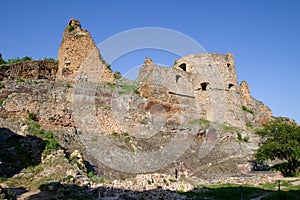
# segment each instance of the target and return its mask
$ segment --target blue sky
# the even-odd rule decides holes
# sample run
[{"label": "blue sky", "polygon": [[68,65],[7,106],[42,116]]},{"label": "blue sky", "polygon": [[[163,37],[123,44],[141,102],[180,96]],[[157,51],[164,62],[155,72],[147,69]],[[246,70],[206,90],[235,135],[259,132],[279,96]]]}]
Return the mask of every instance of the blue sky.
[{"label": "blue sky", "polygon": [[[134,0],[104,1],[68,1],[54,0],[50,1],[32,0],[23,1],[9,0],[3,0],[1,6],[0,51],[5,59],[16,57],[30,56],[36,59],[47,57],[57,58],[57,53],[62,37],[61,35],[70,18],[75,17],[81,21],[82,27],[90,31],[96,43],[100,43],[111,36],[120,32],[135,28],[148,27],[161,27],[175,30],[187,35],[202,45],[208,52],[219,53],[225,53],[229,52],[234,53],[239,81],[247,80],[250,86],[252,96],[262,101],[271,108],[275,116],[285,116],[295,119],[300,123],[300,108],[298,102],[300,102],[300,85],[298,81],[300,77],[300,1],[294,0],[229,0],[223,1],[219,0],[171,1],[167,0],[141,1]],[[129,68],[142,64],[146,53],[156,62],[172,66],[174,56],[162,55],[149,51],[133,53],[124,56],[114,63],[115,70],[125,71]]]}]

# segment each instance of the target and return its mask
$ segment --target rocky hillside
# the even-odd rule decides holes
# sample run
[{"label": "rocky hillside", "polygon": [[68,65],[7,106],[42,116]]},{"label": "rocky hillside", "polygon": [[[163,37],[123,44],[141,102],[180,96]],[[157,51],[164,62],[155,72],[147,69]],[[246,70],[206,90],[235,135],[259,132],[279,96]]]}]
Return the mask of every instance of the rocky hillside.
[{"label": "rocky hillside", "polygon": [[[91,199],[116,196],[125,199],[135,198],[139,199],[151,197],[154,193],[158,194],[157,198],[182,199],[187,198],[173,191],[187,191],[195,189],[193,184],[226,182],[253,171],[252,153],[257,149],[258,139],[253,133],[254,129],[267,122],[272,116],[271,110],[262,103],[251,96],[248,84],[244,82],[238,85],[233,54],[208,54],[191,55],[176,61],[173,67],[165,68],[156,65],[150,58],[146,58],[137,80],[131,81],[115,75],[102,58],[89,32],[81,28],[80,22],[72,18],[64,31],[57,62],[49,61],[26,61],[13,64],[0,64],[0,148],[0,175],[3,188],[14,188],[17,195],[32,199],[65,199],[77,197],[81,199]],[[265,178],[254,175],[256,182],[266,182]],[[253,182],[253,178],[245,178],[240,180]]]}]

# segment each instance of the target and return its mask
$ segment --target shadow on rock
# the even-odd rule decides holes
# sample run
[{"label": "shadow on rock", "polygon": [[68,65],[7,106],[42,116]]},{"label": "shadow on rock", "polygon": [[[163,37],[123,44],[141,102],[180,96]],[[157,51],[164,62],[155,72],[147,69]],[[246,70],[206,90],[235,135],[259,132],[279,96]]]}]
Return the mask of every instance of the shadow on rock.
[{"label": "shadow on rock", "polygon": [[87,186],[83,186],[64,184],[57,182],[53,182],[40,187],[41,192],[37,194],[32,195],[27,199],[36,200],[50,199],[54,200],[65,199],[90,199],[101,200],[110,199],[127,200],[150,199],[226,199],[230,200],[251,199],[291,199],[296,200],[300,199],[300,190],[280,191],[244,186],[223,185],[219,188],[203,187],[199,187],[187,192],[166,190],[159,187],[155,189],[139,191],[114,188],[101,186],[96,188],[91,188]]},{"label": "shadow on rock", "polygon": [[0,150],[1,148],[0,155],[0,177],[10,178],[14,175],[19,173],[23,169],[29,166],[33,166],[38,165],[41,161],[41,157],[46,145],[46,142],[40,138],[33,136],[22,136],[17,134],[6,128],[0,128]]}]

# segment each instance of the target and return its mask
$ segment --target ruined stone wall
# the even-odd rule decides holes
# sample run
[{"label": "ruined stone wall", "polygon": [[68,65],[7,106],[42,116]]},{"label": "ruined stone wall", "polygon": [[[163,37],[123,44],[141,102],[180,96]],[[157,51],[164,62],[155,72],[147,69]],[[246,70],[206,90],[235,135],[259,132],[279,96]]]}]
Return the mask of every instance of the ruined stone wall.
[{"label": "ruined stone wall", "polygon": [[241,101],[239,93],[238,81],[236,73],[236,69],[233,54],[215,54],[205,53],[203,54],[197,54],[186,56],[175,61],[174,68],[177,71],[183,73],[183,75],[193,87],[194,95],[198,104],[198,107],[200,111],[200,117],[206,119],[223,123],[238,127],[244,127],[245,125],[242,109]]},{"label": "ruined stone wall", "polygon": [[33,61],[26,61],[20,62],[13,64],[5,64],[0,66],[0,81],[7,80],[28,79],[51,79],[49,80],[55,79],[56,71],[57,73],[58,63],[56,62],[49,61],[43,60],[39,61],[35,61],[31,60]]},{"label": "ruined stone wall", "polygon": [[71,19],[68,25],[65,29],[63,35],[63,39],[59,49],[58,56],[59,65],[58,66],[57,79],[62,80],[74,81],[74,80],[79,74],[82,70],[82,64],[85,63],[85,68],[87,64],[87,60],[89,60],[88,65],[92,65],[99,70],[100,70],[99,79],[98,81],[105,82],[114,82],[114,76],[112,72],[104,63],[100,56],[100,53],[93,40],[90,34],[87,30],[82,29],[79,21],[75,19]]},{"label": "ruined stone wall", "polygon": [[246,81],[242,81],[239,87],[240,89],[240,95],[242,104],[244,111],[244,115],[246,123],[257,124],[262,125],[268,122],[272,116],[272,112],[271,109],[266,106],[265,106],[263,102],[257,100],[251,96],[249,86],[247,82]]}]

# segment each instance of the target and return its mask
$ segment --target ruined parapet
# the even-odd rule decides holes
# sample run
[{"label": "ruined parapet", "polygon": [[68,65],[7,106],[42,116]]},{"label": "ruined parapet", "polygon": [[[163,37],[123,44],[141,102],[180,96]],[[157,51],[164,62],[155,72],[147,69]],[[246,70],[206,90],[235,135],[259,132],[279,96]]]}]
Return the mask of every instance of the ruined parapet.
[{"label": "ruined parapet", "polygon": [[93,67],[97,68],[100,72],[98,81],[103,82],[114,82],[114,77],[113,73],[103,61],[100,54],[99,50],[96,46],[90,34],[87,30],[82,29],[79,21],[75,19],[70,19],[68,26],[65,29],[63,33],[63,39],[59,49],[58,56],[58,62],[59,62],[57,75],[57,79],[61,80],[65,80],[74,81],[77,75],[82,71],[81,67],[84,62],[86,66],[88,59],[89,65],[93,65]]}]

